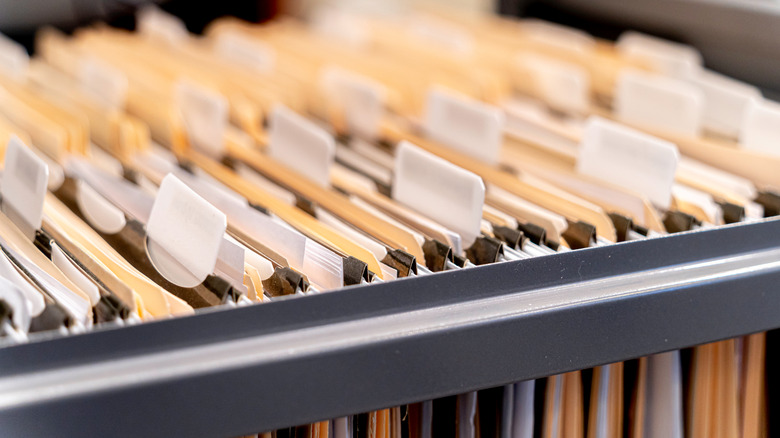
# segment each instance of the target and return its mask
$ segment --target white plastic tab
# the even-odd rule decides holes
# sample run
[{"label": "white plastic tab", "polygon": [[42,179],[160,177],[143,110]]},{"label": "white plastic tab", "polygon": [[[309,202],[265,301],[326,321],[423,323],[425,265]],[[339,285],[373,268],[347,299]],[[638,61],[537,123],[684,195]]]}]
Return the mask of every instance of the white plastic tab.
[{"label": "white plastic tab", "polygon": [[274,272],[274,267],[272,263],[258,254],[252,251],[245,251],[245,263],[249,264],[258,271],[260,278],[264,280],[270,277]]},{"label": "white plastic tab", "polygon": [[590,51],[595,47],[596,43],[595,39],[590,35],[584,31],[542,20],[536,19],[521,20],[521,28],[526,37],[534,43],[541,44],[555,49],[568,51],[574,53],[584,53]]},{"label": "white plastic tab", "polygon": [[12,316],[12,320],[15,327],[25,333],[29,330],[31,320],[30,311],[26,299],[20,290],[12,283],[4,278],[0,277],[0,301],[3,301],[11,307],[13,312]]},{"label": "white plastic tab", "polygon": [[742,128],[740,139],[741,146],[745,149],[776,155],[780,155],[780,103],[763,100],[761,101],[753,101],[748,106]]},{"label": "white plastic tab", "polygon": [[383,85],[371,79],[334,66],[324,68],[321,74],[320,84],[328,100],[338,105],[345,115],[348,128],[356,134],[372,139],[376,138],[384,113],[386,90]]},{"label": "white plastic tab", "polygon": [[272,71],[274,67],[276,58],[274,49],[270,46],[238,32],[232,31],[219,34],[216,39],[214,49],[225,59],[250,68],[256,71],[266,73]]},{"label": "white plastic tab", "polygon": [[522,70],[528,72],[531,76],[539,97],[554,109],[567,113],[581,114],[589,111],[590,91],[590,80],[587,70],[575,64],[540,55],[524,54],[520,55],[517,61]]},{"label": "white plastic tab", "polygon": [[5,158],[5,163],[0,190],[2,197],[2,211],[14,221],[28,237],[34,236],[34,231],[41,227],[44,200],[47,189],[48,177],[48,169],[45,163],[17,137],[12,135],[7,146]]},{"label": "white plastic tab", "polygon": [[123,229],[126,224],[126,220],[124,212],[115,206],[92,188],[89,184],[79,178],[77,183],[76,202],[80,210],[91,226],[102,233],[110,235],[117,233]]},{"label": "white plastic tab", "polygon": [[147,249],[149,256],[155,267],[164,277],[173,283],[183,287],[194,287],[207,278],[214,270],[226,227],[226,219],[225,215],[198,195],[173,175],[169,174],[164,178],[159,190],[146,227],[147,235]]},{"label": "white plastic tab", "polygon": [[550,113],[545,105],[535,100],[518,98],[513,98],[501,104],[506,114],[506,123],[505,132],[510,138],[515,137],[566,156],[576,156],[576,152],[583,128],[584,120],[577,118],[563,119]]},{"label": "white plastic tab", "polygon": [[474,52],[474,37],[465,29],[452,23],[429,16],[417,15],[410,18],[408,24],[408,28],[410,33],[419,39],[431,44],[437,47],[459,55],[468,55]]},{"label": "white plastic tab", "polygon": [[92,57],[88,57],[82,61],[80,69],[78,73],[82,89],[96,100],[110,109],[118,109],[124,107],[128,86],[128,80],[124,73],[120,70],[99,60]]},{"label": "white plastic tab", "polygon": [[122,71],[101,60],[94,56],[88,55],[83,55],[74,60],[75,68],[74,74],[82,93],[88,95],[95,102],[99,104],[106,109],[114,109],[122,107],[124,105],[128,84],[127,79]]},{"label": "white plastic tab", "polygon": [[485,187],[480,177],[429,153],[406,141],[402,141],[397,147],[394,171],[395,179],[392,188],[392,198],[460,234],[464,248],[470,247],[479,234],[485,195]]},{"label": "white plastic tab", "polygon": [[224,139],[225,131],[228,125],[229,109],[227,99],[217,92],[186,80],[182,80],[176,84],[175,95],[176,103],[181,113],[190,144],[197,150],[211,157],[221,159],[224,153]]},{"label": "white plastic tab", "polygon": [[316,9],[310,18],[311,28],[316,32],[323,36],[339,40],[340,43],[347,44],[356,48],[366,46],[370,40],[370,31],[365,22],[355,15],[331,6],[323,6]]},{"label": "white plastic tab", "polygon": [[[277,252],[285,258],[291,267],[307,274],[309,278],[320,286],[331,289],[343,286],[343,269],[341,257],[327,248],[306,237],[288,225],[261,213],[248,205],[247,201],[208,176],[202,175],[195,176],[180,170],[175,170],[175,174],[198,194],[226,214],[231,226]],[[245,251],[247,260],[251,251]]]},{"label": "white plastic tab", "polygon": [[699,136],[704,108],[704,94],[695,86],[680,80],[635,70],[625,70],[619,76],[617,82],[614,101],[614,108],[616,116],[623,121],[666,132],[690,136]]},{"label": "white plastic tab", "polygon": [[144,6],[138,13],[136,18],[138,32],[144,35],[164,41],[170,44],[178,43],[187,38],[188,34],[186,26],[179,18],[167,13],[155,6]]},{"label": "white plastic tab", "polygon": [[697,85],[703,93],[705,101],[703,119],[703,127],[708,131],[735,139],[739,137],[740,132],[747,110],[752,102],[761,100],[762,96],[760,90],[756,87],[704,69],[691,82]]},{"label": "white plastic tab", "polygon": [[98,302],[100,298],[99,290],[96,284],[82,273],[73,263],[59,247],[55,242],[52,246],[51,259],[55,266],[72,282],[81,290],[86,293],[90,300],[90,304],[94,307]]},{"label": "white plastic tab", "polygon": [[496,164],[499,159],[499,154],[503,139],[504,115],[500,109],[438,87],[430,90],[427,97],[425,121],[426,134],[436,141],[440,142],[456,150],[489,164]]},{"label": "white plastic tab", "polygon": [[29,63],[29,56],[25,48],[16,42],[5,36],[0,33],[0,72],[5,75],[17,80],[22,80],[26,76]]},{"label": "white plastic tab", "polygon": [[293,111],[278,104],[272,111],[269,144],[269,155],[291,169],[296,171],[322,186],[330,186],[330,171],[335,155],[335,142],[332,136],[319,127]]},{"label": "white plastic tab", "polygon": [[671,200],[671,190],[679,157],[677,147],[671,143],[643,133],[619,124],[596,117],[591,117],[587,122],[577,162],[578,172],[628,189],[646,196],[654,204],[663,208],[668,208]]},{"label": "white plastic tab", "polygon": [[703,63],[701,53],[693,47],[644,34],[632,31],[622,33],[616,44],[618,51],[626,57],[648,62],[661,73],[667,75],[679,78],[690,78],[697,74]]}]

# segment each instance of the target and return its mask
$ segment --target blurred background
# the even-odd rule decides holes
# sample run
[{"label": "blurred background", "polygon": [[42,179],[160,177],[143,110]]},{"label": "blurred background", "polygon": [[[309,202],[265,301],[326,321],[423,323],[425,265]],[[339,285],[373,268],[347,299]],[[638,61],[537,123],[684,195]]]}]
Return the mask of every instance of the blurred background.
[{"label": "blurred background", "polygon": [[[414,6],[437,5],[483,13],[498,13],[510,16],[536,17],[580,28],[598,37],[614,40],[622,31],[630,28],[695,46],[702,52],[707,67],[759,86],[770,99],[780,98],[780,1],[774,0],[262,0],[227,0],[196,2],[185,0],[155,1],[165,10],[183,19],[191,32],[199,33],[210,20],[230,14],[252,22],[261,22],[280,14],[291,14],[303,17],[323,6],[343,7],[373,13],[391,14]],[[115,26],[133,29],[135,10],[147,2],[134,0],[0,0],[0,31],[31,48],[35,30],[44,25],[52,25],[66,32],[96,20],[105,21]]]}]

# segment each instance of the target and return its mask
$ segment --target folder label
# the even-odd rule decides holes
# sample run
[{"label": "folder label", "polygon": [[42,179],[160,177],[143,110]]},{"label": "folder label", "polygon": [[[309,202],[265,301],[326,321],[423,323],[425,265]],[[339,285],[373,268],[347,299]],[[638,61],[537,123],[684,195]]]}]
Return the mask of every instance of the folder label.
[{"label": "folder label", "polygon": [[584,113],[588,111],[590,92],[590,83],[588,73],[580,66],[544,56],[523,54],[518,58],[518,62],[524,70],[529,72],[538,90],[539,97],[555,109],[566,112],[579,113]]},{"label": "folder label", "polygon": [[670,133],[692,136],[698,136],[700,131],[704,107],[704,96],[701,91],[691,84],[676,79],[635,70],[625,70],[618,77],[615,93],[615,113],[617,118],[628,123],[640,125]]},{"label": "folder label", "polygon": [[596,43],[594,38],[584,31],[538,19],[529,19],[521,21],[521,28],[523,33],[531,42],[552,48],[578,54],[584,54],[593,49]]},{"label": "folder label", "polygon": [[335,142],[331,135],[293,111],[279,104],[272,110],[269,144],[269,156],[305,176],[320,185],[326,187],[330,185],[330,169],[335,157]]},{"label": "folder label", "polygon": [[119,109],[124,107],[125,100],[128,87],[128,81],[123,72],[94,58],[89,57],[83,61],[79,73],[79,78],[83,89],[96,100],[110,109]]},{"label": "folder label", "polygon": [[671,191],[679,155],[677,148],[674,144],[651,136],[619,124],[596,117],[592,117],[587,122],[577,162],[578,172],[633,191],[644,195],[656,205],[662,208],[668,208],[671,200]]},{"label": "folder label", "polygon": [[337,102],[346,117],[346,121],[350,130],[369,138],[375,138],[378,133],[380,123],[384,113],[384,106],[386,90],[382,85],[368,78],[361,76],[340,68],[331,66],[324,69],[321,78],[321,83],[325,93],[332,102]]},{"label": "folder label", "polygon": [[619,53],[628,58],[647,62],[660,73],[670,76],[685,79],[694,77],[701,68],[703,61],[700,52],[691,46],[681,44],[633,31],[623,32],[616,44]]},{"label": "folder label", "polygon": [[175,44],[183,41],[188,35],[187,29],[183,22],[178,18],[161,10],[155,6],[146,6],[141,9],[137,16],[137,25],[138,31],[142,34],[165,42],[169,44]]},{"label": "folder label", "polygon": [[394,170],[394,180],[392,188],[392,198],[402,203],[461,235],[464,249],[470,247],[479,235],[485,194],[485,187],[481,178],[443,159],[429,153],[406,141],[402,141],[398,146]]},{"label": "folder label", "polygon": [[449,51],[455,54],[467,55],[472,53],[474,49],[474,41],[472,36],[464,29],[458,26],[445,22],[445,21],[423,16],[417,16],[412,18],[409,27],[410,33],[417,37],[438,47]]},{"label": "folder label", "polygon": [[363,20],[357,16],[335,7],[320,7],[313,12],[311,20],[313,30],[322,36],[337,40],[340,43],[346,44],[354,48],[364,47],[369,43],[370,35],[370,31]]},{"label": "folder label", "polygon": [[84,216],[92,227],[103,233],[110,234],[115,234],[122,230],[126,224],[126,220],[124,212],[115,206],[101,195],[86,182],[82,179],[79,179],[77,185],[76,201],[79,208]]},{"label": "folder label", "polygon": [[163,180],[154,203],[146,228],[147,234],[147,251],[156,269],[169,281],[183,287],[193,287],[201,283],[209,275],[213,273],[226,228],[226,217],[223,213],[203,199],[172,174],[168,174]]},{"label": "folder label", "polygon": [[500,109],[454,93],[445,89],[436,87],[429,91],[426,104],[425,127],[427,135],[436,141],[440,142],[456,150],[489,164],[497,164],[499,157],[499,153],[502,143],[504,120],[504,114]]},{"label": "folder label", "polygon": [[224,58],[230,61],[247,66],[254,70],[265,73],[272,71],[274,67],[276,58],[274,49],[270,46],[235,32],[228,32],[219,35],[216,39],[215,44],[215,50]]},{"label": "folder label", "polygon": [[245,251],[245,263],[251,266],[256,269],[261,279],[265,280],[266,279],[273,275],[274,267],[272,263],[268,260],[262,257],[258,254],[253,251]]},{"label": "folder label", "polygon": [[745,149],[775,155],[780,155],[780,104],[766,101],[753,101],[748,106],[745,116],[740,141],[741,146]]},{"label": "folder label", "polygon": [[224,136],[228,123],[228,103],[226,98],[219,93],[186,80],[182,80],[176,84],[175,92],[176,102],[181,114],[190,145],[200,152],[217,159],[221,159],[224,152]]},{"label": "folder label", "polygon": [[42,160],[16,136],[11,136],[6,149],[5,162],[0,191],[2,195],[2,211],[18,224],[28,236],[41,227],[44,200],[47,188],[48,176],[48,169],[44,161]]},{"label": "folder label", "polygon": [[710,71],[703,70],[691,82],[697,85],[703,93],[705,101],[703,119],[703,125],[708,131],[727,136],[734,139],[738,138],[744,121],[746,112],[753,101],[761,100],[762,96],[758,88]]}]

